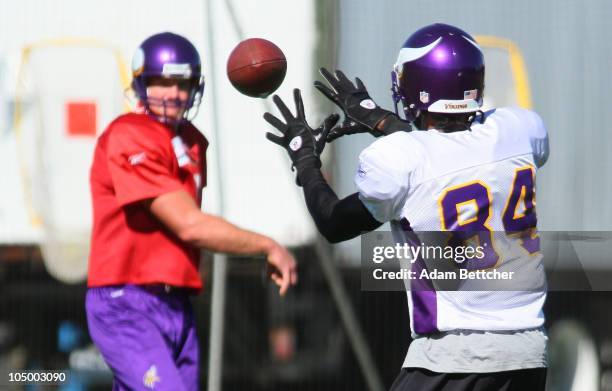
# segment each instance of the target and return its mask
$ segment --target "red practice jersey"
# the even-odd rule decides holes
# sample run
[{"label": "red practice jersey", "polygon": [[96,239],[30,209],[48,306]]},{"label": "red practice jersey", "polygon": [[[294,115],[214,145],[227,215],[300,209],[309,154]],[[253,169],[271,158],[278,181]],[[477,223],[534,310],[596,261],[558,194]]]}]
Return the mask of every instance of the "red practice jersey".
[{"label": "red practice jersey", "polygon": [[208,143],[205,137],[190,123],[182,125],[178,133],[145,114],[130,113],[121,116],[111,123],[98,140],[90,173],[90,181],[94,215],[88,281],[89,287],[125,284],[141,284],[162,283],[199,290],[203,286],[198,270],[199,250],[182,242],[162,225],[141,201],[154,198],[169,192],[184,190],[200,205],[202,190],[206,183],[206,167],[205,154]]}]

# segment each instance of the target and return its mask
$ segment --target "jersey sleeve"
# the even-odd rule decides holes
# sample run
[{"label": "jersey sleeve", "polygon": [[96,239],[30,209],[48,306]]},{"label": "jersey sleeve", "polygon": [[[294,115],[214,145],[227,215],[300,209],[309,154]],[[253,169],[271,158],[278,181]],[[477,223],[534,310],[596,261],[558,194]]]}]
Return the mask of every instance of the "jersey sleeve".
[{"label": "jersey sleeve", "polygon": [[513,116],[508,118],[512,125],[508,129],[520,129],[520,131],[525,132],[526,142],[528,142],[537,168],[543,166],[547,161],[549,154],[549,146],[548,133],[540,116],[533,111],[517,107],[504,108],[504,113],[509,113]]},{"label": "jersey sleeve", "polygon": [[354,180],[359,192],[359,198],[375,219],[382,223],[399,218],[408,194],[410,171],[409,165],[406,158],[392,142],[398,137],[393,134],[377,141],[360,154],[358,170]]},{"label": "jersey sleeve", "polygon": [[110,135],[107,146],[108,167],[117,199],[121,205],[125,205],[142,200],[154,198],[166,193],[182,189],[179,179],[174,175],[172,170],[174,157],[171,150],[166,147],[162,140],[154,137],[145,137],[134,127],[125,126],[116,130]]},{"label": "jersey sleeve", "polygon": [[529,120],[527,121],[529,125],[529,136],[535,163],[537,167],[542,167],[548,159],[549,155],[549,146],[548,133],[540,116],[536,112],[529,111]]}]

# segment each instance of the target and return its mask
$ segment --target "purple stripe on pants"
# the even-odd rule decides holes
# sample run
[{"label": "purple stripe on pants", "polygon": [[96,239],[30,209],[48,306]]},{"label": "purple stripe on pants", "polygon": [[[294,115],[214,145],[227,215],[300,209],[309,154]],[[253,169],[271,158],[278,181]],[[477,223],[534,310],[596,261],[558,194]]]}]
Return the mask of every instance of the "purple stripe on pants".
[{"label": "purple stripe on pants", "polygon": [[91,337],[114,374],[114,390],[157,390],[194,391],[198,389],[199,352],[192,307],[189,297],[185,292],[177,291],[166,292],[162,289],[149,289],[142,286],[126,285],[91,288],[87,291],[86,304],[88,324]]}]

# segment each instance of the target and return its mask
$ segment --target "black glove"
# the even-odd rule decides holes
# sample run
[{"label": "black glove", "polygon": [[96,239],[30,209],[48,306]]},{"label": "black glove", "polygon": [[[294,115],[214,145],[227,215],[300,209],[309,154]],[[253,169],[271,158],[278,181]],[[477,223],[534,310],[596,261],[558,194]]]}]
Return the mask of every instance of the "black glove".
[{"label": "black glove", "polygon": [[314,130],[309,126],[305,119],[304,108],[299,89],[294,89],[294,97],[296,108],[296,114],[295,118],[281,99],[275,94],[273,100],[285,120],[286,124],[270,113],[266,112],[263,117],[269,123],[280,131],[284,135],[281,137],[269,132],[265,134],[269,140],[281,146],[286,149],[292,162],[292,166],[297,170],[299,176],[302,171],[308,168],[321,168],[321,163],[319,157],[324,148],[328,132],[332,129],[340,117],[336,114],[332,114],[325,119],[320,127]]},{"label": "black glove", "polygon": [[327,142],[331,141],[330,139],[331,133],[335,131],[338,127],[334,128],[339,119],[339,115],[334,113],[330,115],[323,120],[321,124],[318,128],[313,130],[313,134],[315,138],[316,142],[316,151],[318,156],[322,156],[321,155]]},{"label": "black glove", "polygon": [[[328,133],[327,138],[327,142],[331,142],[342,136],[360,133],[372,133],[369,128],[348,118],[344,118],[346,119],[339,125],[331,129]],[[376,136],[380,136],[383,134],[381,133],[374,135]]]},{"label": "black glove", "polygon": [[315,81],[314,86],[329,99],[341,108],[347,118],[359,124],[364,125],[372,133],[376,136],[382,135],[376,127],[384,118],[390,115],[395,115],[391,112],[383,109],[376,105],[369,95],[366,88],[360,79],[356,77],[356,86],[347,78],[342,71],[336,70],[334,76],[326,68],[320,68],[320,72],[331,87],[330,88],[319,81]]}]

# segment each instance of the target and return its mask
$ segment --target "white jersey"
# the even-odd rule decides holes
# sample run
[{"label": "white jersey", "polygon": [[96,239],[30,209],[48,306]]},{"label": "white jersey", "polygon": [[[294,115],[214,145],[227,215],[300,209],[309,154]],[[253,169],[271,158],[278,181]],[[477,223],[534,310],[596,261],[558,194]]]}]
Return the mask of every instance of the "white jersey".
[{"label": "white jersey", "polygon": [[[469,131],[445,133],[436,130],[405,132],[397,132],[376,141],[360,154],[358,172],[355,178],[360,198],[373,217],[382,222],[390,221],[395,237],[399,239],[411,228],[417,235],[421,231],[451,231],[492,232],[498,232],[491,241],[489,264],[483,264],[480,269],[499,268],[512,264],[530,268],[529,275],[545,280],[536,229],[535,202],[535,171],[547,161],[548,153],[547,133],[539,116],[528,110],[517,108],[501,108],[487,112],[484,123],[475,122]],[[542,310],[546,294],[544,290],[536,291],[493,290],[479,291],[459,288],[453,291],[410,289],[408,294],[411,328],[415,335],[454,330],[518,330],[540,327],[544,321]]]}]

